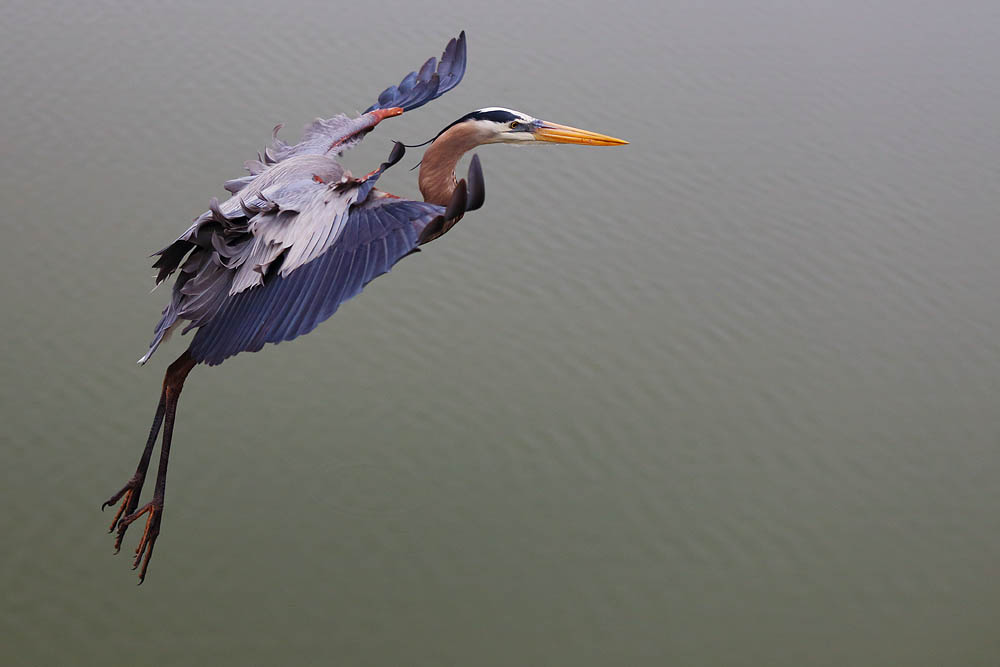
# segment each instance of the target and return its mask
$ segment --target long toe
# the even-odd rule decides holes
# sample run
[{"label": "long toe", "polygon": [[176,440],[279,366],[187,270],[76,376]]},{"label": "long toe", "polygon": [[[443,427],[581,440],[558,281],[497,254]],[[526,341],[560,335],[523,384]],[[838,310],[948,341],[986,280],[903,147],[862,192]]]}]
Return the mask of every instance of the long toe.
[{"label": "long toe", "polygon": [[[124,500],[118,508],[113,518],[108,530],[109,533],[113,532],[119,524],[119,520],[125,512],[129,505],[129,502],[134,492],[131,488],[126,487],[123,491],[123,495],[117,494],[107,501],[102,506],[102,512],[105,507],[114,505],[119,499],[124,498]],[[119,547],[117,539],[115,551],[117,552]]]},{"label": "long toe", "polygon": [[132,568],[137,569],[141,565],[139,576],[139,584],[144,581],[155,543],[159,533],[163,505],[161,499],[154,498],[153,500],[121,520],[119,524],[119,537],[118,541],[120,545],[120,539],[129,525],[144,515],[146,519],[144,530],[135,552],[135,557]]},{"label": "long toe", "polygon": [[122,519],[134,513],[137,507],[144,480],[144,476],[137,472],[122,488],[102,504],[102,511],[106,508],[120,503],[107,532],[113,532],[118,529],[114,544],[115,554],[119,551],[125,531],[122,525]]}]

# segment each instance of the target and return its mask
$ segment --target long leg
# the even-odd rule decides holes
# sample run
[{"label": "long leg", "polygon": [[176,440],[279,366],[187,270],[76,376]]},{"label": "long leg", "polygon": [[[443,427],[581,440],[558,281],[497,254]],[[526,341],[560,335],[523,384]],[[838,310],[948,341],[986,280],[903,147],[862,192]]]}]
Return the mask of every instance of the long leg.
[{"label": "long leg", "polygon": [[[163,438],[161,446],[161,453],[153,499],[141,508],[136,509],[142,480],[134,492],[128,490],[129,486],[110,500],[111,505],[126,492],[130,493],[128,512],[117,522],[116,552],[128,526],[143,515],[147,515],[145,528],[137,548],[133,569],[142,564],[139,576],[140,584],[144,579],[155,542],[158,536],[162,514],[170,447],[178,400],[186,377],[197,363],[186,351],[168,367],[164,379],[160,401],[147,447],[140,462],[143,480],[151,457],[152,445],[163,422]],[[124,503],[118,514],[123,514]]]},{"label": "long leg", "polygon": [[[117,492],[101,505],[102,512],[106,507],[115,505],[120,499],[125,498],[115,514],[109,528],[108,533],[112,532],[118,527],[119,519],[132,513],[136,509],[147,472],[151,457],[153,448],[159,434],[165,411],[166,393],[164,388],[161,393],[157,408],[147,441],[136,470],[131,479]],[[116,554],[120,549],[125,530],[121,530],[116,537],[114,547]]]}]

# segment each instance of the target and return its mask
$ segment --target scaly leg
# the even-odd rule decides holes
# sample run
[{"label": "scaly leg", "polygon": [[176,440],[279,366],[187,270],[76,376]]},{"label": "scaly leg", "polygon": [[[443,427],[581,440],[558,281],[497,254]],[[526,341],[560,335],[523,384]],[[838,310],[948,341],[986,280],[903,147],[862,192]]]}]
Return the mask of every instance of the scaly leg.
[{"label": "scaly leg", "polygon": [[[102,511],[109,506],[113,506],[124,497],[124,500],[115,514],[108,530],[109,533],[115,531],[119,524],[119,520],[123,515],[127,516],[136,510],[150,461],[152,452],[162,424],[165,410],[165,391],[161,391],[161,395],[147,442],[134,475],[123,487],[110,498],[102,504]],[[121,530],[116,537],[114,546],[116,554],[120,550],[121,542],[125,530]]]},{"label": "scaly leg", "polygon": [[[112,505],[122,498],[127,497],[116,515],[111,530],[118,529],[115,544],[117,553],[128,526],[142,516],[147,515],[145,528],[137,548],[133,569],[142,564],[139,576],[139,584],[144,580],[155,542],[158,537],[163,510],[163,504],[169,455],[177,404],[186,376],[197,363],[185,352],[167,368],[161,396],[150,437],[136,473],[125,486],[102,506]],[[160,459],[153,500],[137,510],[139,496],[151,456],[152,449],[162,421],[163,427],[163,436]]]}]

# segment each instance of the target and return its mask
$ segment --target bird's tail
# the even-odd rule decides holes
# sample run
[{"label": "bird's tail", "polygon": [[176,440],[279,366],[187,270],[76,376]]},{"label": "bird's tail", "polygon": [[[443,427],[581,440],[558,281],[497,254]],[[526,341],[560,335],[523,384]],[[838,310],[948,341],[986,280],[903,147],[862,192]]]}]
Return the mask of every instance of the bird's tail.
[{"label": "bird's tail", "polygon": [[171,333],[178,323],[178,315],[174,298],[163,311],[163,316],[157,325],[154,330],[154,337],[149,346],[147,353],[136,362],[140,365],[144,365],[158,348],[159,344],[169,339]]}]

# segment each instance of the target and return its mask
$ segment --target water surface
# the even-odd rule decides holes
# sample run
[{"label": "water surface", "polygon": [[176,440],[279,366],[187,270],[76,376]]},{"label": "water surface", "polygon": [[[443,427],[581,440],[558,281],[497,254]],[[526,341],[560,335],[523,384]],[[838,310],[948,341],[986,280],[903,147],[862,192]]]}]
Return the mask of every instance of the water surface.
[{"label": "water surface", "polygon": [[[636,3],[277,3],[9,2],[0,7],[2,274],[5,352],[0,358],[3,449],[0,660],[6,664],[737,665],[997,665],[1000,598],[1000,344],[1000,157],[1000,14],[995,3],[966,0],[938,8],[907,2]],[[308,337],[193,372],[180,407],[162,534],[147,582],[138,590],[125,553],[114,557],[99,504],[133,472],[165,368],[182,347],[178,339],[137,368],[167,292],[152,293],[148,255],[174,238],[284,121],[287,141],[313,116],[357,111],[465,27],[470,65],[463,85],[430,106],[387,123],[347,156],[348,167],[364,173],[384,158],[395,138],[417,143],[472,109],[496,104],[631,140],[619,149],[484,147],[487,206],[417,257],[409,258]],[[398,194],[416,196],[416,149],[379,184]]]}]

